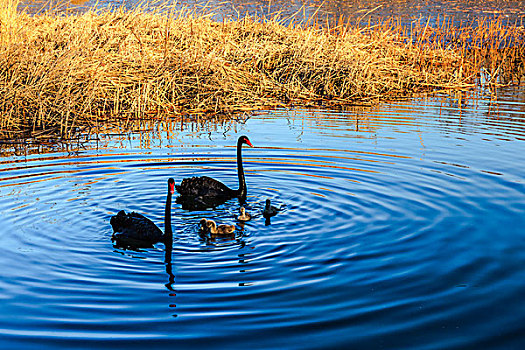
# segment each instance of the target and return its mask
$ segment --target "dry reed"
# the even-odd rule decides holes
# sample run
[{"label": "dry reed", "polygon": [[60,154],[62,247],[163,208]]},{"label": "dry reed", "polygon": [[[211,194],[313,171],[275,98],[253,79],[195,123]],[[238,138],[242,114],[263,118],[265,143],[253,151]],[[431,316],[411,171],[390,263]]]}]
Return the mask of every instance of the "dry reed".
[{"label": "dry reed", "polygon": [[345,20],[334,26],[324,27],[291,22],[288,26],[277,20],[246,17],[231,21],[217,22],[206,16],[186,11],[154,13],[137,9],[129,11],[92,10],[83,14],[69,15],[44,14],[32,16],[16,12],[12,0],[2,0],[7,3],[0,16],[0,135],[5,138],[18,134],[32,135],[36,133],[49,132],[68,137],[80,130],[116,119],[125,126],[128,121],[167,115],[193,114],[204,115],[226,115],[265,108],[296,105],[338,107],[358,102],[406,97],[419,93],[447,89],[471,89],[484,68],[492,80],[487,83],[519,81],[525,73],[523,69],[525,56],[522,29],[518,26],[508,28],[497,22],[482,23],[477,27],[455,28],[445,21],[439,26],[431,28],[427,25],[411,28],[411,32],[392,21],[363,28],[349,25]]}]

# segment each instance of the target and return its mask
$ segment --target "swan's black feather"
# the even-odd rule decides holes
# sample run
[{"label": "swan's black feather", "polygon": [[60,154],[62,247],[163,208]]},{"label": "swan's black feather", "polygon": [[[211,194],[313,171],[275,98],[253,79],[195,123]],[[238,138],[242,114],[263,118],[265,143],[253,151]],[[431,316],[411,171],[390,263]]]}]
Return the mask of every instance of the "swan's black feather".
[{"label": "swan's black feather", "polygon": [[161,241],[165,243],[172,237],[171,222],[171,202],[174,191],[174,181],[171,177],[168,181],[168,191],[166,199],[164,217],[165,233],[162,232],[152,221],[141,214],[134,212],[127,214],[122,210],[115,215],[111,217],[110,222],[114,232],[113,239],[117,241],[117,246],[120,241],[122,246],[147,247],[153,244]]},{"label": "swan's black feather", "polygon": [[253,147],[249,139],[245,136],[239,136],[237,143],[237,169],[239,184],[239,188],[236,190],[230,188],[221,182],[208,176],[184,178],[180,185],[175,185],[176,191],[180,194],[176,201],[181,204],[183,209],[190,210],[199,210],[217,206],[234,197],[238,197],[241,200],[245,200],[247,191],[242,163],[242,145],[246,144]]},{"label": "swan's black feather", "polygon": [[236,191],[231,189],[227,186],[221,182],[215,179],[205,176],[201,177],[196,177],[186,178],[182,180],[181,184],[175,186],[176,190],[181,196],[194,197],[223,197],[230,198],[235,197]]},{"label": "swan's black feather", "polygon": [[177,197],[176,202],[182,205],[183,210],[203,210],[207,208],[213,208],[236,196],[236,192],[219,181],[206,176],[186,178],[184,178],[180,185],[176,185],[176,190],[181,195]]},{"label": "swan's black feather", "polygon": [[110,223],[114,231],[114,237],[117,239],[130,239],[144,241],[142,242],[155,243],[161,241],[163,237],[163,233],[151,220],[140,214],[135,212],[125,213],[125,211],[121,210],[116,215],[111,218]]}]

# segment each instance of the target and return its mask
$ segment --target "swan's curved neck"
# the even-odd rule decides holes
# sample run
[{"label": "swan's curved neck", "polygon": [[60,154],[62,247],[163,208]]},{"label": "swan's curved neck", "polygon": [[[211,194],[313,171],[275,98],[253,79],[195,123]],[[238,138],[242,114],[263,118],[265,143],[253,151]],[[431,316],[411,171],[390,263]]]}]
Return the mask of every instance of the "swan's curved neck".
[{"label": "swan's curved neck", "polygon": [[164,238],[163,242],[165,246],[165,259],[166,271],[169,277],[169,282],[166,286],[171,290],[173,285],[175,281],[175,277],[172,272],[172,259],[171,257],[172,253],[173,241],[173,237],[171,225],[171,205],[172,195],[171,191],[172,187],[169,183],[168,188],[168,192],[166,200],[164,225],[165,223],[165,232],[163,238]]},{"label": "swan's curved neck", "polygon": [[165,228],[165,232],[164,236],[167,237],[171,237],[172,233],[171,222],[171,207],[172,195],[171,191],[168,190],[168,194],[166,200],[165,213],[164,224]]},{"label": "swan's curved neck", "polygon": [[237,144],[237,164],[238,174],[239,184],[239,188],[237,191],[237,196],[241,198],[245,198],[247,193],[247,188],[246,186],[244,173],[242,159],[242,143],[240,139]]}]

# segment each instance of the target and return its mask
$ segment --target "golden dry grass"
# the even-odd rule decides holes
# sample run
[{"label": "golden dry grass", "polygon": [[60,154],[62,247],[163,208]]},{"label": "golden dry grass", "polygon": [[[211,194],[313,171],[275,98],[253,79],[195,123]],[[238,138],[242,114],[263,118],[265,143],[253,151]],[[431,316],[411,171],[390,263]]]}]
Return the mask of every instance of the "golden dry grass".
[{"label": "golden dry grass", "polygon": [[[246,18],[218,23],[207,16],[184,11],[159,14],[136,9],[131,11],[92,11],[70,16],[47,14],[32,16],[16,12],[12,0],[1,0],[3,5],[0,21],[0,131],[4,138],[22,133],[26,136],[47,131],[69,137],[80,129],[113,120],[127,121],[166,115],[194,114],[205,115],[231,115],[238,112],[298,104],[334,107],[380,99],[404,98],[419,93],[447,89],[467,89],[473,87],[481,69],[510,81],[519,81],[523,74],[524,50],[523,40],[516,41],[523,33],[520,27],[507,28],[499,23],[484,23],[479,28],[455,29],[444,21],[441,27],[421,26],[413,29],[413,41],[403,28],[392,21],[363,28],[351,26],[344,22],[330,28],[294,23],[285,26],[277,20]],[[502,45],[502,37],[513,45]]]}]

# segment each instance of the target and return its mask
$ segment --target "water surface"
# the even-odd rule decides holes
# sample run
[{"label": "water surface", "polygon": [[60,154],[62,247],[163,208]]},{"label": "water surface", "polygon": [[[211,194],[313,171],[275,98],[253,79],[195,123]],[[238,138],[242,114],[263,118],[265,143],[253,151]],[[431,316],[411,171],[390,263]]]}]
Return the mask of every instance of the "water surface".
[{"label": "water surface", "polygon": [[353,0],[349,1],[333,0],[324,1],[312,0],[282,1],[283,0],[266,1],[256,0],[252,1],[236,0],[226,1],[210,0],[168,0],[152,1],[124,0],[120,1],[112,0],[68,0],[53,2],[38,0],[26,0],[21,2],[19,9],[25,8],[31,13],[38,13],[47,10],[50,4],[56,8],[67,11],[82,12],[89,8],[120,7],[130,9],[140,5],[148,9],[187,9],[214,13],[216,21],[225,18],[236,18],[248,15],[268,16],[272,17],[276,15],[281,19],[292,18],[298,21],[314,20],[319,23],[333,22],[338,20],[341,16],[355,22],[367,23],[369,21],[375,22],[392,17],[409,26],[417,21],[424,24],[429,20],[431,25],[439,18],[456,24],[475,23],[479,20],[491,20],[500,17],[505,23],[522,25],[525,18],[525,1],[521,0],[410,0]]},{"label": "water surface", "polygon": [[[163,348],[300,348],[474,349],[485,348],[521,348],[525,343],[525,234],[525,186],[523,172],[525,161],[525,102],[522,89],[512,89],[493,96],[423,99],[341,112],[286,110],[261,112],[242,123],[206,124],[187,121],[162,123],[143,132],[123,135],[99,135],[98,141],[42,154],[5,149],[0,161],[0,271],[0,348]],[[256,218],[237,229],[234,238],[215,239],[198,233],[198,220],[203,217],[234,224],[240,204],[234,199],[213,210],[190,212],[175,204],[172,209],[174,238],[171,251],[160,243],[149,249],[127,250],[114,246],[109,218],[121,209],[142,212],[163,228],[163,212],[167,179],[207,174],[236,187],[234,141],[241,135],[248,135],[256,148],[243,148],[248,190],[247,208]],[[260,213],[266,197],[283,210],[267,225]]]}]

